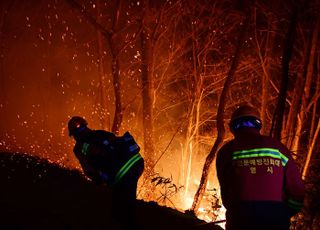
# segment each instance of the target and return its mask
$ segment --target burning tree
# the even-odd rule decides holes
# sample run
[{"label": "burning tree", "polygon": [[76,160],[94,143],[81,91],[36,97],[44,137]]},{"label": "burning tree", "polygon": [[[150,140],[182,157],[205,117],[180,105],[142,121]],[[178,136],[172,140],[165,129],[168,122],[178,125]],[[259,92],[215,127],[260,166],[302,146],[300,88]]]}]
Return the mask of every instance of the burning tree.
[{"label": "burning tree", "polygon": [[[316,198],[314,187],[318,182],[316,162],[319,156],[319,97],[320,93],[319,62],[319,0],[311,0],[304,4],[300,1],[238,1],[178,0],[172,1],[130,0],[110,1],[56,0],[49,3],[36,4],[32,2],[18,4],[14,0],[2,8],[0,25],[1,53],[0,61],[1,81],[1,117],[8,122],[1,128],[1,148],[19,150],[24,149],[36,154],[45,149],[45,157],[77,167],[76,163],[70,163],[72,145],[64,133],[67,117],[73,113],[82,114],[93,124],[117,133],[130,129],[142,147],[147,164],[147,176],[160,171],[159,178],[170,178],[170,182],[184,186],[174,195],[180,197],[172,201],[177,208],[190,209],[194,193],[200,188],[192,207],[197,212],[203,192],[218,189],[214,169],[211,164],[220,145],[232,136],[224,129],[231,110],[244,102],[260,108],[264,134],[269,134],[279,97],[282,101],[278,106],[281,110],[276,123],[278,136],[293,152],[301,168],[310,192],[305,214],[313,222],[319,214],[311,204]],[[20,96],[8,97],[8,91],[16,92],[18,87]],[[21,53],[28,53],[28,59],[38,62],[27,62]],[[23,68],[25,73],[18,72],[15,63]],[[207,208],[212,208],[211,202],[207,201]],[[24,29],[16,28],[22,22]],[[27,6],[31,13],[23,12]],[[146,176],[150,183],[153,178]]]}]

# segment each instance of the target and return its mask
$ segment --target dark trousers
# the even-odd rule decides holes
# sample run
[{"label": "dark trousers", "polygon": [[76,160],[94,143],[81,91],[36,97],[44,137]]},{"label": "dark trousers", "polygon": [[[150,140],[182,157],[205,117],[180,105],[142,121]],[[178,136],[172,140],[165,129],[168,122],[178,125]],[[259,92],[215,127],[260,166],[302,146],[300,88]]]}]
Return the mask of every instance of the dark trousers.
[{"label": "dark trousers", "polygon": [[290,219],[289,210],[287,206],[281,202],[265,201],[250,201],[239,203],[233,206],[231,210],[227,210],[226,217],[227,221],[226,226],[226,230],[285,230],[289,230],[290,224]]},{"label": "dark trousers", "polygon": [[112,191],[112,206],[113,218],[115,221],[117,226],[120,226],[120,229],[131,230],[139,230],[140,228],[137,220],[136,201],[137,183],[143,171],[144,167],[144,163],[143,159],[140,159],[121,180],[118,184],[115,185]]}]

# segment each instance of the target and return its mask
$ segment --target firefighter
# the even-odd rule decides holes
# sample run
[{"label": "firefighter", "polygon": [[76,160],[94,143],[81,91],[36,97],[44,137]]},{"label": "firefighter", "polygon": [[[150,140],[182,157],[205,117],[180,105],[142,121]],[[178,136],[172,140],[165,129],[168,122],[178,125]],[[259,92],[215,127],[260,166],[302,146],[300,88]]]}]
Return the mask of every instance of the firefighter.
[{"label": "firefighter", "polygon": [[116,221],[116,225],[121,225],[123,229],[138,229],[135,214],[136,210],[136,198],[137,182],[143,171],[144,167],[144,161],[139,152],[140,148],[136,143],[133,138],[127,131],[123,137],[116,137],[113,133],[102,130],[93,130],[88,127],[87,121],[83,118],[78,116],[73,116],[68,123],[69,136],[73,137],[76,142],[73,150],[81,165],[85,175],[98,185],[105,185],[111,189],[112,193],[112,207],[113,217]]},{"label": "firefighter", "polygon": [[236,109],[232,115],[229,125],[230,129],[235,138],[222,146],[217,155],[216,164],[217,175],[220,185],[222,202],[226,209],[226,230],[256,229],[288,230],[290,226],[290,218],[298,212],[303,206],[304,191],[304,184],[290,152],[285,146],[275,139],[260,134],[260,130],[262,126],[259,114],[254,108],[248,105],[244,105]]}]

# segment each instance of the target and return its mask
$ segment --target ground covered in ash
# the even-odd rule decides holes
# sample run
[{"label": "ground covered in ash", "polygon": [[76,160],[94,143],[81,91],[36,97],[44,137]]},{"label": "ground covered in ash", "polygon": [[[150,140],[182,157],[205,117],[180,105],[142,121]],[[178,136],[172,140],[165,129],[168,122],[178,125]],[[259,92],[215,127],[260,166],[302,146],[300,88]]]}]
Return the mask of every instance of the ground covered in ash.
[{"label": "ground covered in ash", "polygon": [[[0,153],[0,181],[1,185],[0,190],[0,229],[64,229],[68,230],[75,229],[114,229],[111,225],[111,192],[106,188],[96,186],[89,181],[85,179],[79,171],[64,169],[55,164],[51,163],[46,160],[24,154],[12,153]],[[209,224],[206,224],[193,216],[188,215],[169,208],[159,206],[155,203],[151,202],[146,202],[139,200],[137,209],[139,222],[142,228],[147,230],[192,229],[209,229],[218,230],[223,228]]]}]

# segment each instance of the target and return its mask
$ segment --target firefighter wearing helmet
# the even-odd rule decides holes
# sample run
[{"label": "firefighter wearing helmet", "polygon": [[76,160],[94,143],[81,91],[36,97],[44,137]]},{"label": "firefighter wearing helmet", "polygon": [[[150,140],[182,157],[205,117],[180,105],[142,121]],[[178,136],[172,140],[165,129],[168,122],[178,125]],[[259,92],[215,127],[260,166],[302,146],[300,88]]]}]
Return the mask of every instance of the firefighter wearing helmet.
[{"label": "firefighter wearing helmet", "polygon": [[110,188],[112,192],[112,207],[114,223],[114,228],[131,229],[137,226],[135,215],[136,197],[137,183],[144,169],[144,161],[139,152],[140,148],[135,141],[129,132],[119,137],[110,132],[103,130],[93,130],[88,127],[88,122],[83,118],[79,116],[74,116],[69,120],[68,125],[69,134],[76,142],[73,150],[86,176],[96,184]]},{"label": "firefighter wearing helmet", "polygon": [[84,118],[77,116],[75,116],[71,118],[68,123],[69,136],[71,136],[78,137],[81,131],[82,131],[87,128],[88,123],[87,122]]},{"label": "firefighter wearing helmet", "polygon": [[233,112],[229,125],[230,129],[235,138],[222,146],[217,155],[216,164],[217,175],[220,185],[222,202],[226,209],[226,229],[229,230],[258,230],[267,229],[288,230],[290,226],[290,218],[294,215],[302,208],[305,189],[298,169],[293,159],[289,150],[280,142],[270,137],[259,134],[262,126],[258,111],[249,105],[243,105]]}]

